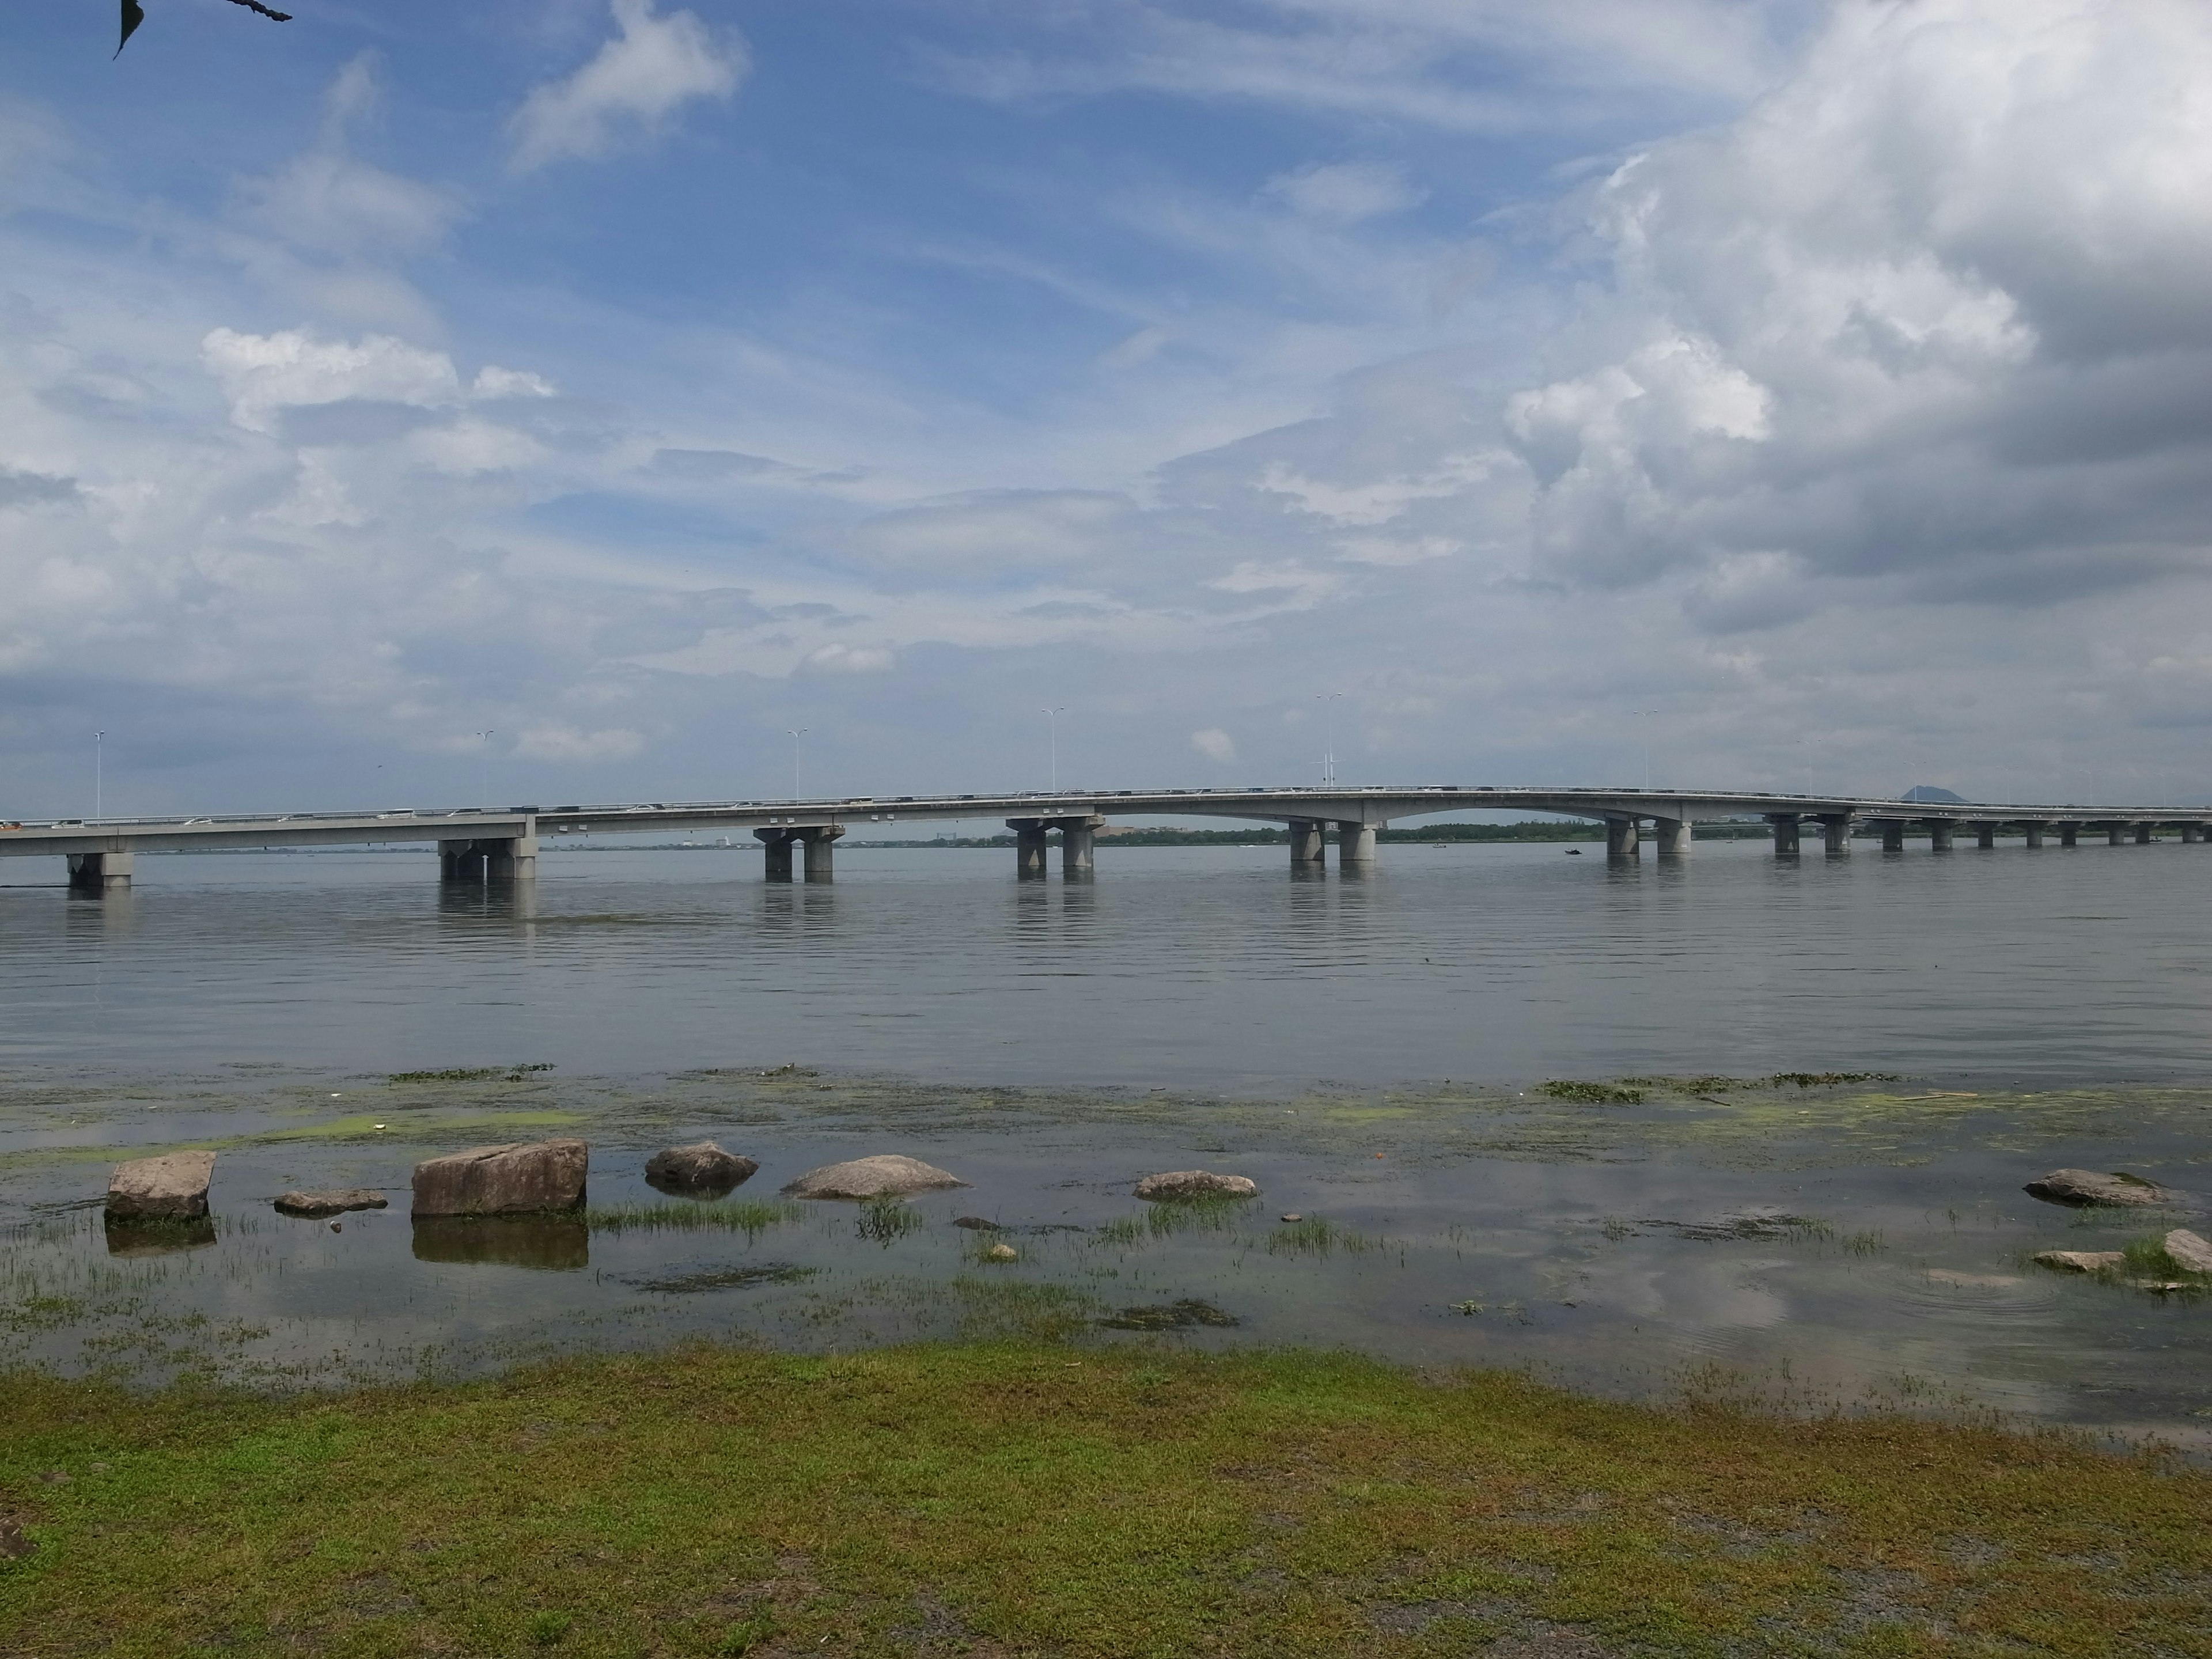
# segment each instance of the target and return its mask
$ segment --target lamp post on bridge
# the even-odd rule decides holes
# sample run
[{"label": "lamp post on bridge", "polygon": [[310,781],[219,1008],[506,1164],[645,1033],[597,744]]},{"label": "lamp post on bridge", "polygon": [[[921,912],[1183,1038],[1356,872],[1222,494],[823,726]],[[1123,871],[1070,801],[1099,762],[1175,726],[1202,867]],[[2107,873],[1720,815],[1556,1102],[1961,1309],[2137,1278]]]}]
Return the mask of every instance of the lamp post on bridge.
[{"label": "lamp post on bridge", "polygon": [[801,800],[800,741],[811,728],[795,728],[787,732],[793,740],[793,791],[792,800],[795,804]]},{"label": "lamp post on bridge", "polygon": [[1660,711],[1645,709],[1635,712],[1644,720],[1643,739],[1644,766],[1644,793],[1649,793],[1652,787],[1652,760],[1651,730],[1648,721]]},{"label": "lamp post on bridge", "polygon": [[1053,793],[1057,793],[1056,715],[1066,709],[1064,706],[1047,708],[1041,711],[1047,714],[1048,725],[1048,787]]},{"label": "lamp post on bridge", "polygon": [[495,731],[488,729],[475,733],[482,745],[480,752],[480,809],[488,811],[489,799],[489,741],[495,734]]},{"label": "lamp post on bridge", "polygon": [[1324,726],[1324,752],[1322,763],[1323,787],[1333,786],[1336,781],[1334,746],[1334,702],[1344,696],[1343,693],[1315,694],[1316,700],[1323,702]]}]

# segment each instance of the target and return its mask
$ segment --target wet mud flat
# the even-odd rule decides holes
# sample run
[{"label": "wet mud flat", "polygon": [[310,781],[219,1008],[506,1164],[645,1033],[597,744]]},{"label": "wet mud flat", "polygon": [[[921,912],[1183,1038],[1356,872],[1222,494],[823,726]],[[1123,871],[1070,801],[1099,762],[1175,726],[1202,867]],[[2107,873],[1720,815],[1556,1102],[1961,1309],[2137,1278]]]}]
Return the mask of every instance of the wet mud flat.
[{"label": "wet mud flat", "polygon": [[[0,1364],[144,1385],[185,1376],[278,1390],[483,1375],[561,1355],[652,1350],[695,1338],[817,1354],[930,1339],[1044,1340],[1086,1346],[1344,1349],[1423,1367],[1501,1367],[1623,1398],[1730,1397],[1792,1411],[1871,1407],[2075,1425],[2201,1452],[2212,1444],[2212,1298],[2191,1281],[2165,1291],[2038,1267],[2040,1250],[2120,1250],[2176,1226],[2203,1226],[2212,1169],[2212,1091],[2169,1087],[2021,1091],[1989,1081],[1837,1075],[1529,1079],[1514,1085],[1316,1089],[1272,1099],[1132,1091],[963,1088],[769,1066],[605,1079],[523,1065],[453,1072],[338,1075],[236,1066],[180,1079],[21,1071],[0,1081]],[[561,1135],[591,1143],[590,1203],[576,1215],[532,1220],[410,1220],[406,1184],[415,1161],[473,1145]],[[188,1146],[219,1152],[208,1224],[165,1231],[109,1228],[99,1201],[116,1160]],[[888,1151],[927,1158],[970,1185],[886,1205],[789,1201],[777,1189],[814,1165]],[[763,1167],[725,1199],[674,1200],[645,1184],[644,1164],[661,1146],[710,1138]],[[2131,1171],[2174,1191],[2157,1211],[2061,1208],[2021,1190],[2055,1165]],[[1196,1167],[1252,1176],[1261,1195],[1245,1203],[1142,1204],[1131,1188],[1146,1173]],[[319,1186],[381,1189],[392,1207],[320,1219],[277,1214],[276,1194]]]}]

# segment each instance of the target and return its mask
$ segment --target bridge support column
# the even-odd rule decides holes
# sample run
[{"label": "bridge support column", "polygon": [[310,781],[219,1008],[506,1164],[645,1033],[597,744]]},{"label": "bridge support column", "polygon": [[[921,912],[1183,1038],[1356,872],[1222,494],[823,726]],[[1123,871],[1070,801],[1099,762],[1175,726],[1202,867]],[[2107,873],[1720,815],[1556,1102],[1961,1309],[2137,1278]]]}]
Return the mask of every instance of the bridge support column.
[{"label": "bridge support column", "polygon": [[483,879],[485,860],[477,841],[470,839],[441,840],[438,842],[441,881],[445,882],[480,882]]},{"label": "bridge support column", "polygon": [[1930,835],[1931,851],[1943,852],[1953,850],[1954,830],[1954,824],[1950,820],[1927,820],[1927,826]]},{"label": "bridge support column", "polygon": [[129,890],[132,884],[134,854],[125,851],[67,854],[70,890],[84,896]]},{"label": "bridge support column", "polygon": [[1287,823],[1291,864],[1294,870],[1319,868],[1324,864],[1325,850],[1323,827],[1320,821],[1294,817]]},{"label": "bridge support column", "polygon": [[489,880],[526,880],[536,878],[538,841],[533,833],[521,837],[489,839],[479,843],[485,874]]},{"label": "bridge support column", "polygon": [[1901,854],[1904,850],[1906,825],[1904,821],[1896,819],[1884,819],[1876,821],[1883,852],[1887,854]]},{"label": "bridge support column", "polygon": [[1640,855],[1638,820],[1632,817],[1607,819],[1607,852],[1609,858],[1633,857]]},{"label": "bridge support column", "polygon": [[1978,848],[1981,850],[1993,850],[1995,844],[1996,825],[1983,822],[1973,826]]},{"label": "bridge support column", "polygon": [[793,877],[793,845],[799,836],[796,830],[784,827],[757,828],[752,832],[764,845],[764,878],[772,882],[790,882]]},{"label": "bridge support column", "polygon": [[2180,825],[2180,839],[2185,844],[2195,844],[2204,841],[2204,827],[2199,823],[2185,823]]},{"label": "bridge support column", "polygon": [[1105,820],[1096,815],[1054,820],[1062,837],[1062,879],[1082,879],[1094,875],[1095,833]]},{"label": "bridge support column", "polygon": [[1659,854],[1663,857],[1680,858],[1691,855],[1692,842],[1692,824],[1689,819],[1659,817],[1653,820],[1653,832]]},{"label": "bridge support column", "polygon": [[2150,845],[2154,840],[2154,826],[2148,823],[2140,823],[2133,826],[2133,838],[2136,845]]},{"label": "bridge support column", "polygon": [[1830,857],[1848,856],[1850,851],[1851,819],[1847,816],[1832,815],[1821,818],[1826,854]]},{"label": "bridge support column", "polygon": [[1779,858],[1796,858],[1800,856],[1800,819],[1795,815],[1771,815],[1768,820],[1772,828],[1775,857]]},{"label": "bridge support column", "polygon": [[1047,872],[1047,819],[1025,817],[1006,819],[1006,827],[1016,833],[1017,876],[1023,879],[1042,879]]},{"label": "bridge support column", "polygon": [[2057,826],[2061,848],[2073,849],[2077,846],[2080,826],[2076,823],[2068,823]]},{"label": "bridge support column", "polygon": [[830,883],[834,877],[834,844],[847,832],[842,825],[826,825],[801,829],[798,837],[804,848],[804,878],[810,883]]},{"label": "bridge support column", "polygon": [[1375,861],[1378,826],[1363,823],[1340,822],[1337,824],[1340,869],[1357,869],[1371,866]]},{"label": "bridge support column", "polygon": [[2126,826],[2116,823],[2107,826],[2106,831],[2108,846],[2119,847],[2126,843],[2127,830]]},{"label": "bridge support column", "polygon": [[2039,822],[2027,821],[2021,826],[2028,848],[2040,848],[2044,844],[2045,826]]}]

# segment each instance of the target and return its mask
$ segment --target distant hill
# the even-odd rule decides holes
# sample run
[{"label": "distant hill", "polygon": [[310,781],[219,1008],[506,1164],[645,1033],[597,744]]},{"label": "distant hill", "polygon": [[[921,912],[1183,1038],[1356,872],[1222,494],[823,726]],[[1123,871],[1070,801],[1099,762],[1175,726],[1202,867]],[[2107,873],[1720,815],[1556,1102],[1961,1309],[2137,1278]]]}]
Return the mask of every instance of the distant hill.
[{"label": "distant hill", "polygon": [[1917,785],[1905,791],[1899,799],[1905,802],[1964,804],[1965,798],[1948,789],[1931,785]]}]

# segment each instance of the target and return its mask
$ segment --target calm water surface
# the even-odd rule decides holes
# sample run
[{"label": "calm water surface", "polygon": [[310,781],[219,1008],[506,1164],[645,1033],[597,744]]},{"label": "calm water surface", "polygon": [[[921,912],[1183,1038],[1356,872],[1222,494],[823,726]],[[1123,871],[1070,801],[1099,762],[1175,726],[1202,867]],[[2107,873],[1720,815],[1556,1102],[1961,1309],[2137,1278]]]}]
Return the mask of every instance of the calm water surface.
[{"label": "calm water surface", "polygon": [[[78,901],[55,886],[0,887],[0,1357],[150,1378],[190,1370],[279,1382],[477,1369],[571,1346],[643,1346],[688,1333],[821,1346],[994,1329],[1056,1329],[1103,1340],[1340,1342],[1422,1362],[1523,1364],[1583,1385],[1635,1393],[1734,1385],[1778,1398],[1979,1406],[2203,1443],[2212,1427],[2205,1298],[2057,1277],[2027,1262],[2038,1248],[2107,1248],[2205,1218],[2195,1202],[2148,1216],[2066,1212],[2026,1198],[2019,1183],[2057,1164],[2138,1170],[2194,1194],[2212,1152],[2204,969],[2212,848],[2001,849],[1778,864],[1757,844],[1704,843],[1688,866],[1614,865],[1550,846],[1389,847],[1372,876],[1292,878],[1281,848],[1107,849],[1096,882],[1017,884],[1009,852],[844,849],[834,886],[765,885],[756,852],[553,854],[528,895],[439,891],[424,854],[147,858],[129,897]],[[459,1146],[557,1133],[593,1143],[592,1223],[418,1233],[404,1215],[408,1166]],[[116,1157],[180,1144],[220,1147],[213,1238],[143,1254],[101,1231],[96,1200]],[[971,1181],[884,1227],[845,1205],[777,1208],[773,1189],[811,1164],[880,1150],[915,1152]],[[750,1227],[620,1225],[654,1147],[710,1133],[764,1167],[718,1214]],[[1198,1164],[1254,1175],[1262,1203],[1172,1225],[1128,1196],[1134,1176]],[[388,1188],[395,1207],[327,1226],[276,1217],[268,1198],[301,1183]],[[1547,1099],[1543,1079],[1631,1079],[1641,1103]],[[1830,1070],[1899,1075],[1807,1088],[1718,1080]],[[984,1264],[969,1213],[1005,1223],[1020,1262]],[[392,1081],[394,1073],[526,1065],[550,1070]],[[58,878],[29,860],[0,878]]]}]

